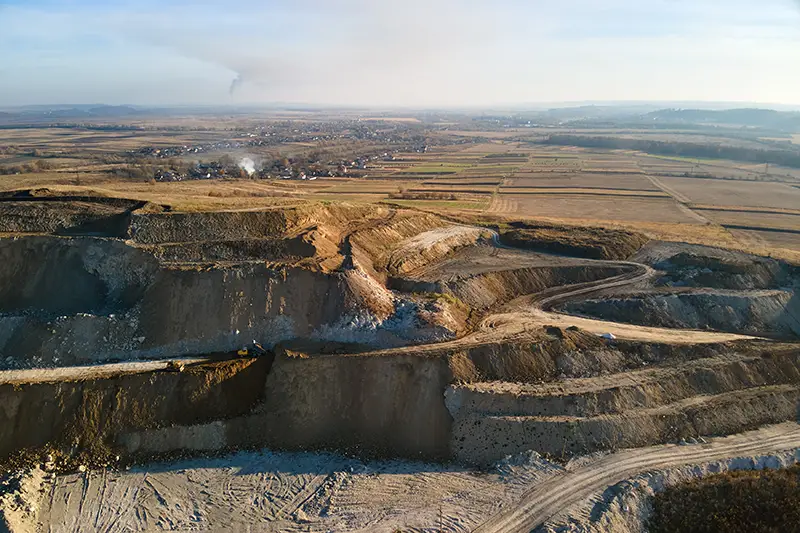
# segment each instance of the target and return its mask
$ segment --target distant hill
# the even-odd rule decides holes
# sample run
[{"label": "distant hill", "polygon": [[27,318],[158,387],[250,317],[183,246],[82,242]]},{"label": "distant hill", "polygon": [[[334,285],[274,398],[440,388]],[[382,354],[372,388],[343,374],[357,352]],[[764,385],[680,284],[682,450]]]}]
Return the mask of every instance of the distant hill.
[{"label": "distant hill", "polygon": [[657,121],[667,123],[710,124],[744,126],[795,131],[800,131],[800,113],[794,112],[777,111],[768,109],[743,108],[741,109],[719,110],[685,109],[664,109],[645,114],[641,117],[646,121]]},{"label": "distant hill", "polygon": [[151,109],[141,108],[125,105],[104,105],[94,104],[92,105],[65,105],[43,106],[25,106],[17,108],[8,108],[0,113],[0,123],[9,125],[14,124],[39,124],[43,123],[81,121],[96,119],[114,119],[150,115],[156,112]]}]

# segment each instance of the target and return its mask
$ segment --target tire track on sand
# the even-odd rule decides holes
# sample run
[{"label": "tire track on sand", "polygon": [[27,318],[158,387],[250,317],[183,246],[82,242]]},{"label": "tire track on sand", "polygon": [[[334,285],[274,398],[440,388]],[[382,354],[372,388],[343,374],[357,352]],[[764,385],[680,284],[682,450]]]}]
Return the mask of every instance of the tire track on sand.
[{"label": "tire track on sand", "polygon": [[660,470],[693,464],[699,464],[732,457],[755,455],[800,447],[800,427],[795,422],[730,437],[714,439],[707,445],[682,446],[670,445],[628,450],[607,456],[593,463],[565,473],[526,492],[514,507],[500,512],[475,529],[472,533],[528,533],[560,513],[612,485],[649,470]]}]

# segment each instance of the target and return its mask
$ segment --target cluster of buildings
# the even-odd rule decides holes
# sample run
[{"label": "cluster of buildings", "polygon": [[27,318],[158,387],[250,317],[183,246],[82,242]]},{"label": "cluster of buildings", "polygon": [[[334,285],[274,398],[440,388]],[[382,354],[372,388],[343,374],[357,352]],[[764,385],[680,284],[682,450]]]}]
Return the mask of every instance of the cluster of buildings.
[{"label": "cluster of buildings", "polygon": [[175,182],[187,180],[216,179],[235,176],[239,174],[236,169],[229,169],[218,163],[200,163],[186,171],[182,171],[173,168],[165,169],[157,169],[154,173],[154,180],[160,182]]}]

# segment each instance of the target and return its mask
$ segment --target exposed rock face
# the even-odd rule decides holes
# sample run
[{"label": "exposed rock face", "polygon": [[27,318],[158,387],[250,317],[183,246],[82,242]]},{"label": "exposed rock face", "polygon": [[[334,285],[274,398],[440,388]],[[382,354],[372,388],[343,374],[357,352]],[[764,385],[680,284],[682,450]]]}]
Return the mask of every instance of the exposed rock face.
[{"label": "exposed rock face", "polygon": [[188,367],[182,372],[163,371],[116,375],[112,377],[55,382],[23,383],[0,383],[0,459],[5,460],[10,454],[23,449],[34,449],[48,445],[68,451],[73,449],[88,450],[98,453],[110,453],[115,437],[123,432],[181,424],[188,425],[246,414],[256,406],[263,396],[263,386],[271,362],[267,358],[228,361]]},{"label": "exposed rock face", "polygon": [[281,350],[266,381],[264,401],[251,414],[222,422],[189,427],[178,426],[121,435],[121,443],[129,453],[161,453],[178,449],[201,451],[247,446],[267,446],[283,449],[333,448],[369,455],[445,459],[450,456],[451,418],[444,404],[442,393],[453,376],[445,358],[438,357],[426,358],[409,355],[391,357],[347,355],[310,356],[290,350]]},{"label": "exposed rock face", "polygon": [[667,294],[653,293],[571,303],[564,306],[563,310],[569,313],[602,318],[608,320],[650,326],[690,329],[712,329],[737,333],[764,334],[778,334],[790,336],[800,336],[800,298],[792,291],[764,290],[737,292],[707,290]]},{"label": "exposed rock face", "polygon": [[423,316],[418,303],[395,296],[357,265],[331,272],[295,265],[292,260],[268,264],[262,259],[219,264],[163,263],[153,253],[164,254],[164,248],[139,247],[112,239],[88,237],[70,238],[38,236],[0,241],[0,364],[28,366],[81,364],[116,359],[173,357],[190,354],[234,351],[255,341],[268,348],[287,339],[304,338],[353,342],[382,348],[452,338],[462,324],[438,320],[435,312]]},{"label": "exposed rock face", "polygon": [[653,241],[642,248],[632,259],[649,265],[663,272],[664,276],[659,281],[660,285],[679,287],[703,287],[739,290],[774,289],[792,285],[797,275],[797,267],[772,259],[729,250],[689,244]]},{"label": "exposed rock face", "polygon": [[452,445],[453,454],[463,461],[485,465],[528,449],[558,457],[611,449],[635,447],[704,435],[727,434],[750,429],[759,425],[795,419],[800,395],[800,361],[796,352],[770,356],[729,356],[687,361],[677,365],[647,368],[623,374],[597,376],[538,384],[484,383],[451,386],[446,393],[446,403],[454,419]]}]

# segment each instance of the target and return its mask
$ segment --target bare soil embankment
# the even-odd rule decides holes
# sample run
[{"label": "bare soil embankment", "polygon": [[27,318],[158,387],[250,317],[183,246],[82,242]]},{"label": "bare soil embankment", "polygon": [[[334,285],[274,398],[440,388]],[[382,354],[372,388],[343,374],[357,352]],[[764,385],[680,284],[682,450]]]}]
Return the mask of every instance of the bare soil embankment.
[{"label": "bare soil embankment", "polygon": [[450,388],[447,394],[447,404],[454,418],[453,453],[462,460],[472,463],[490,464],[506,455],[515,454],[530,448],[557,457],[565,457],[602,450],[641,446],[699,436],[736,433],[765,424],[796,419],[800,389],[800,366],[795,350],[766,358],[758,356],[734,358],[726,357],[684,362],[676,366],[660,366],[630,373],[566,380],[542,385],[478,384]]},{"label": "bare soil embankment", "polygon": [[397,456],[440,460],[449,458],[450,416],[444,404],[442,393],[453,376],[445,358],[421,358],[410,355],[390,357],[366,355],[310,355],[290,350],[280,350],[264,387],[264,400],[251,414],[235,419],[192,427],[174,427],[123,435],[120,441],[129,453],[146,455],[179,449],[206,451],[209,442],[213,449],[268,446],[279,449],[334,449],[385,457]]},{"label": "bare soil embankment", "polygon": [[665,274],[656,284],[673,287],[701,287],[738,290],[775,289],[793,285],[797,275],[797,266],[777,260],[724,249],[681,243],[654,241],[644,246],[631,260],[649,265]]},{"label": "bare soil embankment", "polygon": [[108,460],[116,454],[115,440],[122,432],[224,419],[242,415],[253,409],[263,398],[263,386],[270,364],[269,358],[231,360],[189,366],[182,372],[161,371],[114,375],[103,378],[88,378],[75,381],[43,382],[7,382],[0,384],[0,424],[5,429],[0,435],[0,457],[4,462],[24,450],[36,451],[46,447],[58,452],[64,461],[74,465],[84,454],[90,462]]},{"label": "bare soil embankment", "polygon": [[687,329],[708,329],[757,335],[777,335],[796,338],[800,336],[800,301],[794,292],[773,290],[739,291],[726,291],[694,290],[672,294],[656,293],[636,294],[570,303],[559,308],[562,312],[598,318],[613,321],[648,326]]},{"label": "bare soil embankment", "polygon": [[95,235],[113,237],[125,237],[131,213],[145,206],[145,202],[113,198],[73,196],[60,196],[46,189],[34,190],[14,191],[0,195],[0,233],[24,233],[70,235]]},{"label": "bare soil embankment", "polygon": [[583,228],[528,224],[530,223],[511,223],[514,229],[500,232],[500,241],[505,245],[520,248],[598,260],[625,260],[634,254],[650,240],[647,236],[633,232],[600,228]]}]

